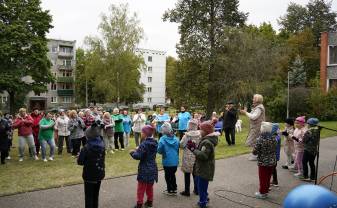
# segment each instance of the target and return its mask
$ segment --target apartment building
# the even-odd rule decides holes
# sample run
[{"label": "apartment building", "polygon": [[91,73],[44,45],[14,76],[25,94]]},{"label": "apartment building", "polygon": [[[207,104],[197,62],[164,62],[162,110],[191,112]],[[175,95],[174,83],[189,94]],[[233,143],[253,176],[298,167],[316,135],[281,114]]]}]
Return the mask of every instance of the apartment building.
[{"label": "apartment building", "polygon": [[327,92],[330,88],[335,87],[337,87],[337,32],[325,32],[321,34],[321,42],[320,63],[320,83],[322,91]]},{"label": "apartment building", "polygon": [[140,83],[145,84],[145,92],[143,96],[143,102],[137,104],[137,105],[153,107],[155,105],[165,105],[166,95],[166,87],[165,83],[166,73],[166,53],[162,51],[151,50],[147,49],[136,49],[136,53],[140,55],[144,58],[144,63],[145,63],[144,67],[141,71]]}]

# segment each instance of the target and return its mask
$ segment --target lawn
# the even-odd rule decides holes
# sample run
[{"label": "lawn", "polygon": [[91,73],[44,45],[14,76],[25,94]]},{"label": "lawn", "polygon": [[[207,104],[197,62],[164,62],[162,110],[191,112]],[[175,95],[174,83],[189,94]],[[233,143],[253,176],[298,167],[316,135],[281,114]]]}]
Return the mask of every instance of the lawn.
[{"label": "lawn", "polygon": [[[82,175],[82,167],[76,165],[76,160],[66,153],[61,156],[56,155],[54,161],[46,163],[40,160],[34,161],[28,158],[28,149],[26,148],[24,161],[19,163],[18,160],[18,152],[16,136],[15,137],[14,146],[17,147],[12,149],[10,154],[12,158],[6,165],[0,166],[0,196],[48,188],[65,186],[68,185],[82,183],[81,173]],[[138,162],[134,160],[129,156],[128,151],[135,146],[132,138],[131,141],[131,146],[125,152],[117,152],[114,154],[108,154],[106,158],[106,178],[110,178],[132,174],[136,174]],[[247,134],[247,120],[243,120],[243,132],[237,134],[236,139],[236,145],[231,147],[227,146],[224,136],[220,136],[220,141],[216,149],[216,159],[219,159],[247,153],[251,150],[244,145]],[[337,129],[337,122],[322,122],[321,125],[331,128]],[[337,135],[336,132],[322,130],[322,138]],[[160,164],[161,156],[157,157],[158,164]]]}]

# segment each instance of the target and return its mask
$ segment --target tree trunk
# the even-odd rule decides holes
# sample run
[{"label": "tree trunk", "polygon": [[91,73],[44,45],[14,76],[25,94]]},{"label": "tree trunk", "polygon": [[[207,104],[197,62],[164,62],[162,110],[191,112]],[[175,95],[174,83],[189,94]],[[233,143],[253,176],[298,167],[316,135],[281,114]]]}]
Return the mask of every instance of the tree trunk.
[{"label": "tree trunk", "polygon": [[9,110],[11,115],[14,115],[15,113],[15,99],[14,101],[15,97],[15,92],[11,91],[8,92],[9,96]]}]

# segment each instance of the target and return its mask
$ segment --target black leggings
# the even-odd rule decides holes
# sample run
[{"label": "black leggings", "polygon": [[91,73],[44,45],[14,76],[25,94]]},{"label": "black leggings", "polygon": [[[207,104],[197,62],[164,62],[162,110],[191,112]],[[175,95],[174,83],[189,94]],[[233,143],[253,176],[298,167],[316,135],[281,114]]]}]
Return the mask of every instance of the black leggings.
[{"label": "black leggings", "polygon": [[307,151],[304,151],[302,162],[303,168],[303,176],[306,178],[308,178],[308,164],[309,162],[310,170],[310,179],[312,180],[316,180],[315,163],[314,163],[316,155],[311,153]]},{"label": "black leggings", "polygon": [[[190,183],[191,173],[184,173],[185,188],[185,192],[188,193],[190,193]],[[197,188],[196,179],[195,181],[195,176],[196,175],[192,174],[194,185],[194,192],[198,193],[196,192],[198,192]]]},{"label": "black leggings", "polygon": [[76,138],[78,139],[73,139],[71,140],[73,148],[72,153],[73,156],[77,156],[80,151],[81,143],[81,138]]},{"label": "black leggings", "polygon": [[165,167],[164,165],[165,180],[167,184],[167,191],[169,192],[176,191],[177,189],[176,178],[175,174],[177,170],[177,166],[169,167]]},{"label": "black leggings", "polygon": [[120,144],[122,149],[124,149],[124,145],[123,132],[115,132],[114,135],[114,139],[115,149],[118,150],[119,148],[118,141]]},{"label": "black leggings", "polygon": [[9,153],[8,150],[2,150],[0,151],[1,157],[1,164],[5,164],[5,160],[7,156],[8,158]]},{"label": "black leggings", "polygon": [[92,182],[84,182],[85,201],[85,208],[98,208],[99,200],[99,193],[100,189],[101,181],[99,181],[94,183]]}]

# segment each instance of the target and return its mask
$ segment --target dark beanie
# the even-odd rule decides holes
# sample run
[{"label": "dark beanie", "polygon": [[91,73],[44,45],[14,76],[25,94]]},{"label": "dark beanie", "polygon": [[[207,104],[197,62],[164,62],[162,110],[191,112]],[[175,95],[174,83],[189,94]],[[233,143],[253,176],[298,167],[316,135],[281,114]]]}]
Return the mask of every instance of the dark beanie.
[{"label": "dark beanie", "polygon": [[101,130],[99,126],[90,126],[85,132],[85,134],[88,140],[89,139],[94,139],[100,136]]},{"label": "dark beanie", "polygon": [[293,126],[294,124],[294,119],[292,118],[287,118],[285,121],[285,123],[290,125]]}]

